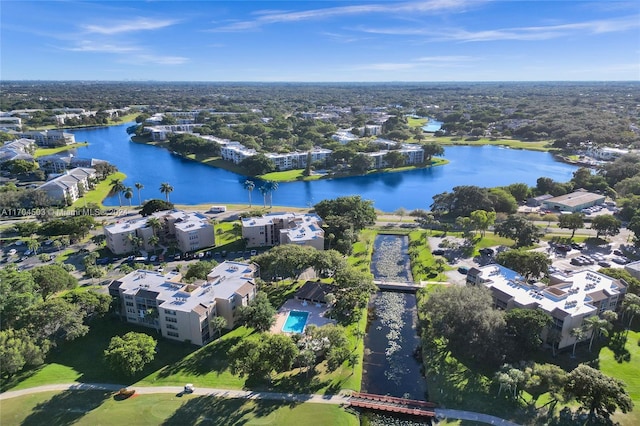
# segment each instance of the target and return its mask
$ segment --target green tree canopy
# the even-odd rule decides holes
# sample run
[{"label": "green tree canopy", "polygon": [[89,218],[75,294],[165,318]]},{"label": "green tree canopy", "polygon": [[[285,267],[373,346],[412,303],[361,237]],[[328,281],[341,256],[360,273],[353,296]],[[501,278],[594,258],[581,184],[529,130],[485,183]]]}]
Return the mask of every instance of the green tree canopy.
[{"label": "green tree canopy", "polygon": [[275,316],[277,312],[275,308],[271,304],[265,292],[258,292],[253,300],[246,306],[239,308],[239,320],[241,323],[258,331],[267,331],[272,327],[276,320]]},{"label": "green tree canopy", "polygon": [[355,195],[351,196],[340,197],[330,200],[324,200],[318,203],[314,206],[315,212],[326,222],[332,217],[336,217],[343,218],[352,225],[354,231],[358,232],[366,227],[374,224],[377,217],[371,200],[363,200],[360,196]]},{"label": "green tree canopy", "polygon": [[548,314],[540,310],[534,309],[523,309],[515,308],[506,312],[504,317],[506,322],[506,332],[513,342],[513,348],[521,355],[527,356],[539,349],[542,343],[541,332],[553,322],[552,317]]},{"label": "green tree canopy", "polygon": [[111,339],[108,347],[104,352],[105,359],[108,364],[113,370],[122,372],[127,375],[132,376],[141,370],[155,358],[155,350],[157,342],[154,338],[144,333],[129,332],[122,336],[116,336]]},{"label": "green tree canopy", "polygon": [[75,288],[78,283],[77,279],[59,265],[52,264],[50,265],[37,266],[29,271],[33,277],[35,283],[43,298],[46,299],[51,295],[63,290]]},{"label": "green tree canopy", "polygon": [[571,229],[572,231],[571,238],[573,238],[576,230],[582,228],[584,225],[584,214],[577,212],[569,214],[563,214],[559,216],[559,222],[558,227],[566,229]]},{"label": "green tree canopy", "polygon": [[620,233],[621,221],[616,218],[612,215],[598,215],[592,219],[591,228],[597,231],[597,237],[600,237],[601,235],[608,236],[614,236]]},{"label": "green tree canopy", "polygon": [[156,212],[166,210],[170,210],[174,208],[173,204],[164,200],[158,199],[152,199],[145,202],[142,208],[139,212],[143,217],[147,217]]},{"label": "green tree canopy", "polygon": [[274,161],[262,154],[258,154],[246,158],[239,163],[239,166],[243,168],[249,175],[254,176],[261,175],[275,171],[276,167]]},{"label": "green tree canopy", "polygon": [[625,388],[624,382],[614,378],[607,376],[600,371],[585,364],[581,364],[568,374],[565,389],[567,396],[575,398],[585,409],[589,410],[589,416],[591,420],[596,416],[607,419],[618,409],[624,413],[631,411],[633,407],[633,403]]},{"label": "green tree canopy", "polygon": [[199,262],[193,263],[189,265],[186,273],[184,276],[185,280],[189,281],[197,279],[206,280],[207,276],[216,265],[218,264],[215,260],[207,261],[200,260]]},{"label": "green tree canopy", "polygon": [[496,234],[503,237],[512,239],[516,241],[516,246],[519,247],[529,246],[539,241],[544,234],[535,224],[524,217],[520,215],[510,215],[506,220],[496,225],[494,229]]},{"label": "green tree canopy", "polygon": [[501,252],[496,257],[496,261],[502,265],[517,272],[527,278],[537,278],[548,273],[548,269],[552,262],[546,254],[541,252],[530,251],[522,249],[514,249]]}]

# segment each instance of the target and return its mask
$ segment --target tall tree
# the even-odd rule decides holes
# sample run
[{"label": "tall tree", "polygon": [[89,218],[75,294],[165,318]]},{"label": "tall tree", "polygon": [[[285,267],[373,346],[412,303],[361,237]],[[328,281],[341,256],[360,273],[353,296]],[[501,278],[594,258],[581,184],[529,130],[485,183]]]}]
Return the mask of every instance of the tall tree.
[{"label": "tall tree", "polygon": [[131,200],[133,197],[133,190],[131,187],[127,187],[123,190],[123,194],[126,200],[127,199],[129,202],[130,208],[132,207],[132,203]]},{"label": "tall tree", "polygon": [[625,315],[629,315],[629,320],[627,328],[630,328],[634,318],[636,315],[640,314],[640,296],[630,293],[625,295],[622,303],[623,315],[623,319]]},{"label": "tall tree", "polygon": [[602,235],[607,236],[614,236],[620,233],[621,221],[616,218],[612,215],[608,215],[599,215],[593,218],[592,221],[591,228],[597,231],[596,237],[598,238]]},{"label": "tall tree", "polygon": [[591,352],[593,341],[596,336],[602,334],[607,336],[609,331],[612,327],[612,324],[608,321],[599,317],[598,315],[594,315],[584,319],[583,324],[586,330],[591,332],[591,336],[589,346],[589,351]]},{"label": "tall tree", "polygon": [[131,376],[140,371],[155,358],[155,352],[157,341],[152,337],[143,333],[129,332],[122,336],[116,336],[112,338],[107,349],[103,352],[107,362],[113,370],[120,371],[127,375]]},{"label": "tall tree", "polygon": [[35,283],[43,298],[46,299],[50,296],[58,292],[63,290],[75,288],[78,283],[77,279],[74,277],[62,267],[59,265],[54,264],[50,265],[37,266],[29,271],[29,272],[33,277]]},{"label": "tall tree", "polygon": [[252,205],[252,199],[251,197],[253,189],[254,191],[255,185],[254,181],[250,180],[246,180],[243,184],[244,190],[245,188],[248,192],[249,196],[249,206],[251,209]]},{"label": "tall tree", "polygon": [[572,357],[575,358],[575,352],[577,344],[578,343],[584,339],[586,335],[586,331],[585,328],[581,327],[575,327],[570,330],[570,336],[574,338],[574,342],[573,346]]},{"label": "tall tree", "polygon": [[607,419],[618,409],[624,413],[631,411],[633,407],[633,402],[626,390],[624,382],[614,378],[607,376],[600,371],[585,364],[581,364],[567,375],[567,381],[565,387],[565,391],[568,397],[573,397],[585,408],[589,410],[589,418],[592,422],[595,416],[597,416]]},{"label": "tall tree", "polygon": [[481,238],[484,238],[486,232],[495,222],[496,216],[496,212],[492,211],[480,210],[475,210],[470,213],[470,217],[476,229],[480,231]]},{"label": "tall tree", "polygon": [[139,201],[139,205],[142,206],[141,197],[141,191],[144,187],[144,185],[142,183],[138,182],[137,181],[134,185],[137,190],[138,194]]},{"label": "tall tree", "polygon": [[169,183],[163,182],[165,183],[161,183],[160,190],[161,193],[165,195],[166,199],[166,202],[169,202],[169,195],[174,189]]},{"label": "tall tree", "polygon": [[125,186],[120,179],[112,179],[110,184],[111,190],[112,193],[116,193],[118,195],[119,201],[119,206],[122,207],[121,193],[125,190]]},{"label": "tall tree", "polygon": [[524,217],[519,215],[510,215],[506,220],[500,223],[495,226],[495,231],[497,235],[515,240],[517,247],[529,246],[539,241],[544,234],[535,224]]},{"label": "tall tree", "polygon": [[559,222],[558,227],[566,229],[572,229],[571,240],[574,237],[576,230],[582,228],[584,225],[584,214],[577,212],[569,214],[564,214],[559,216]]},{"label": "tall tree", "polygon": [[220,316],[214,316],[210,321],[210,325],[216,334],[220,337],[222,330],[228,326],[225,318]]},{"label": "tall tree", "polygon": [[275,308],[271,304],[265,292],[258,292],[253,300],[246,306],[239,308],[239,314],[240,322],[259,331],[267,331],[272,327],[276,320],[275,316],[277,312]]},{"label": "tall tree", "polygon": [[553,321],[552,317],[544,311],[535,309],[523,309],[515,308],[506,312],[504,316],[506,323],[506,333],[513,339],[515,348],[522,353],[528,353],[536,351],[542,345],[542,340],[541,335],[544,329],[548,327]]},{"label": "tall tree", "polygon": [[270,208],[274,207],[273,206],[273,193],[277,190],[279,186],[278,182],[274,181],[266,181],[264,185],[269,195]]},{"label": "tall tree", "polygon": [[545,253],[532,251],[521,249],[513,249],[511,250],[503,251],[496,256],[497,263],[515,271],[527,278],[537,278],[548,273],[548,269],[552,262]]}]

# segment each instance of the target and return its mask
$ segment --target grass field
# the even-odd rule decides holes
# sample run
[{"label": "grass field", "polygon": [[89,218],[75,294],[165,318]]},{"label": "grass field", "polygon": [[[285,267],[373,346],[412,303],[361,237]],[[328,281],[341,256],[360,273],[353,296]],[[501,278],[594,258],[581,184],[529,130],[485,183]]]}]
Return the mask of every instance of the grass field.
[{"label": "grass field", "polygon": [[66,391],[58,393],[49,392],[30,395],[3,401],[0,419],[1,425],[37,425],[48,424],[105,425],[124,424],[147,425],[193,425],[197,424],[226,425],[318,425],[355,426],[359,424],[357,417],[337,405],[304,403],[285,403],[270,401],[216,398],[209,396],[185,395],[181,397],[170,394],[137,395],[121,401],[115,400],[109,392],[95,391]]},{"label": "grass field", "polygon": [[37,148],[34,157],[36,158],[56,154],[63,152],[80,147],[88,146],[88,143],[84,142],[80,142],[82,143],[78,143],[52,148]]},{"label": "grass field", "polygon": [[[71,208],[81,208],[90,203],[94,203],[102,208],[102,201],[108,196],[111,191],[111,184],[112,180],[117,179],[124,180],[127,176],[121,172],[117,172],[110,175],[105,179],[97,184],[94,189],[90,190],[82,197],[77,200],[72,204]],[[123,198],[123,203],[128,202]]]},{"label": "grass field", "polygon": [[630,331],[627,336],[626,340],[620,341],[613,339],[615,343],[602,348],[599,354],[599,367],[602,372],[608,375],[619,379],[625,382],[627,391],[631,397],[635,405],[634,410],[630,413],[625,414],[621,413],[617,414],[614,419],[623,425],[640,425],[640,331]]},{"label": "grass field", "polygon": [[512,139],[499,139],[495,140],[488,138],[481,138],[476,141],[472,141],[454,137],[439,137],[431,139],[443,145],[462,145],[477,146],[490,145],[503,146],[514,149],[519,149],[539,151],[551,151],[553,148],[550,141],[540,141],[530,142]]}]

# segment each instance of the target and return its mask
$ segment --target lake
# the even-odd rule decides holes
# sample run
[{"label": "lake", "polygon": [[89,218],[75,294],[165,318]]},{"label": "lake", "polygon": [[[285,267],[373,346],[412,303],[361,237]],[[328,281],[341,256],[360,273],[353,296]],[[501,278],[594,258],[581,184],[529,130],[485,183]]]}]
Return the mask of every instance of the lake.
[{"label": "lake", "polygon": [[[474,185],[486,187],[500,186],[518,182],[534,186],[538,177],[548,177],[561,182],[568,181],[577,167],[556,161],[550,153],[510,149],[493,146],[446,146],[444,157],[451,162],[444,166],[393,173],[381,173],[361,176],[305,182],[280,183],[273,195],[273,205],[304,207],[310,206],[322,200],[356,194],[373,201],[376,208],[385,211],[393,211],[401,207],[408,209],[429,209],[433,195],[447,191],[458,185]],[[124,185],[132,187],[137,181],[145,186],[141,193],[143,199],[164,198],[159,189],[161,182],[168,182],[175,190],[169,195],[172,202],[182,204],[248,203],[248,194],[241,184],[248,178],[234,173],[188,160],[172,154],[167,150],[148,145],[131,142],[126,130],[133,122],[116,126],[72,131],[78,142],[87,141],[90,146],[77,148],[75,155],[79,157],[92,157],[109,161],[127,175]],[[254,205],[262,205],[262,197],[256,187],[252,194]],[[118,196],[113,196],[105,199],[104,204],[110,206],[118,205]]]}]

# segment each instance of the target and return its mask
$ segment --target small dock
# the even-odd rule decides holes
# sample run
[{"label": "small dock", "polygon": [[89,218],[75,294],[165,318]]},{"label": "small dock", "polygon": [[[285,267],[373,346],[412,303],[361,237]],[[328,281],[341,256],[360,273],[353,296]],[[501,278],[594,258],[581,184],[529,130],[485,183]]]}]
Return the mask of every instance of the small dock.
[{"label": "small dock", "polygon": [[421,283],[409,282],[397,282],[382,280],[374,280],[374,284],[381,290],[393,291],[400,292],[414,293],[421,288],[425,286]]},{"label": "small dock", "polygon": [[413,400],[382,395],[354,392],[349,399],[349,406],[368,409],[376,411],[389,412],[411,415],[420,417],[433,418],[436,416],[434,409],[436,404],[430,402]]}]

